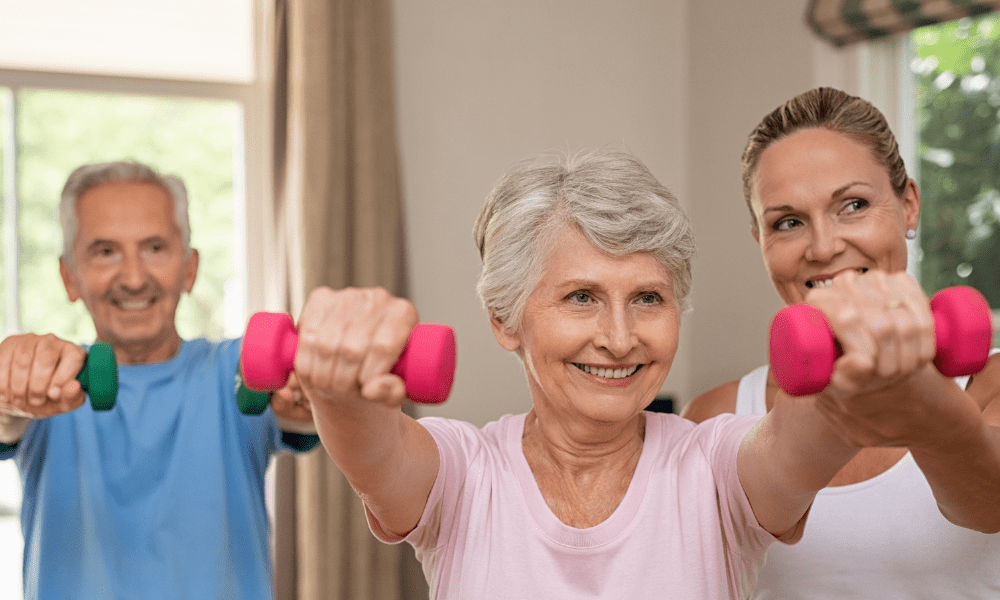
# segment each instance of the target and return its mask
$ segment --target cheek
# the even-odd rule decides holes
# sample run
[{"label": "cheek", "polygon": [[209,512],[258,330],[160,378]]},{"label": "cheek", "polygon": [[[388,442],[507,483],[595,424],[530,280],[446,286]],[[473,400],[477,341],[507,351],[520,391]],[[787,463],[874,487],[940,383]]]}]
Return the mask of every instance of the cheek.
[{"label": "cheek", "polygon": [[772,238],[766,240],[761,244],[762,256],[765,268],[773,278],[787,277],[796,271],[798,260],[802,253],[795,245],[787,241],[777,241]]}]

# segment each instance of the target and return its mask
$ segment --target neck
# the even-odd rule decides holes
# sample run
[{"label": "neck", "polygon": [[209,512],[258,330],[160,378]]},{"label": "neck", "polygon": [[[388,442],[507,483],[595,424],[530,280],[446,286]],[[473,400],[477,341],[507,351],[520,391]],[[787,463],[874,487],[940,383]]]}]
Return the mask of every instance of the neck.
[{"label": "neck", "polygon": [[118,364],[147,364],[167,361],[176,356],[180,349],[182,339],[175,331],[172,336],[166,340],[113,341],[98,339],[98,341],[110,343],[115,353],[115,357]]},{"label": "neck", "polygon": [[558,419],[545,419],[535,408],[526,416],[522,443],[526,454],[531,454],[534,459],[544,461],[554,468],[567,474],[588,472],[594,469],[605,469],[614,465],[630,465],[634,467],[642,450],[645,431],[645,415],[641,412],[633,418],[621,423],[590,423],[586,425],[568,424]]}]

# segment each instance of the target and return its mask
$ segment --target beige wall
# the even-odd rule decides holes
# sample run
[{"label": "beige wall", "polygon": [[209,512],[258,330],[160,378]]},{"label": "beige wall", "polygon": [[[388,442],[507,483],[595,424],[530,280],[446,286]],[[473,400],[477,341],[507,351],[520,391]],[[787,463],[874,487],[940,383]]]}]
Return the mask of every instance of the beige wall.
[{"label": "beige wall", "polygon": [[711,386],[736,377],[766,360],[766,328],[778,304],[749,233],[741,192],[739,156],[747,134],[765,112],[813,83],[812,37],[803,24],[804,1],[741,2],[717,0],[395,0],[397,98],[411,295],[424,321],[450,323],[456,330],[459,347],[457,380],[449,403],[421,412],[464,419],[480,425],[503,414],[528,410],[530,403],[521,364],[496,344],[474,289],[480,263],[470,233],[477,212],[495,180],[509,163],[540,150],[591,147],[611,142],[625,143],[681,199],[693,218],[700,250],[695,266],[694,311],[685,316],[680,350],[664,389],[683,402]]}]

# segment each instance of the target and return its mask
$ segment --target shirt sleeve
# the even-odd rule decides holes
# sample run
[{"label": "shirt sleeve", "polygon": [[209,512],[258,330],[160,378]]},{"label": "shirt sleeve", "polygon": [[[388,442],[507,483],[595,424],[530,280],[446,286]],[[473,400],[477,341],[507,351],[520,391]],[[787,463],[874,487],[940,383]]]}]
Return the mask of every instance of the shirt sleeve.
[{"label": "shirt sleeve", "polygon": [[4,443],[0,441],[0,460],[5,460],[13,458],[16,452],[19,443],[9,444]]},{"label": "shirt sleeve", "polygon": [[709,420],[702,424],[708,428],[701,444],[712,466],[717,488],[719,508],[724,535],[731,548],[735,548],[744,560],[763,563],[763,554],[767,547],[777,539],[759,523],[739,479],[737,466],[739,449],[746,434],[763,416],[758,415],[742,416],[724,414]]},{"label": "shirt sleeve", "polygon": [[454,521],[460,508],[463,488],[470,461],[477,453],[476,449],[481,445],[477,430],[470,424],[443,418],[426,417],[417,421],[430,432],[438,448],[439,458],[438,472],[417,526],[406,536],[398,536],[384,531],[366,506],[366,513],[371,531],[380,540],[387,543],[409,542],[419,552],[435,551],[450,535],[450,526]]}]

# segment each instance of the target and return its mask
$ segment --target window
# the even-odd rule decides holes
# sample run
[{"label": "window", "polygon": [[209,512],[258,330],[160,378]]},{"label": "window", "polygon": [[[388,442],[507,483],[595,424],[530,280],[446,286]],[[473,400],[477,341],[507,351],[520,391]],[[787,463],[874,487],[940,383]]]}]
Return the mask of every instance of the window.
[{"label": "window", "polygon": [[[9,281],[10,293],[16,295],[16,311],[5,318],[17,330],[32,332],[50,332],[73,342],[87,343],[95,339],[94,327],[81,302],[70,304],[64,295],[56,264],[63,247],[57,209],[60,192],[67,175],[80,164],[132,158],[151,165],[163,172],[179,175],[188,187],[193,245],[201,255],[198,283],[190,296],[183,296],[177,323],[183,337],[237,335],[240,331],[225,331],[224,313],[239,309],[238,295],[243,286],[234,267],[233,246],[235,216],[243,211],[243,201],[234,202],[234,144],[242,135],[242,115],[238,103],[223,100],[175,98],[44,89],[22,89],[14,94],[16,121],[10,125],[16,133],[16,194],[17,278]],[[8,240],[4,245],[11,248],[16,240]]]},{"label": "window", "polygon": [[[133,5],[114,0],[92,0],[85,10],[72,0],[0,1],[0,131],[0,337],[21,331],[50,332],[75,342],[88,343],[94,339],[93,326],[81,303],[69,304],[59,276],[57,260],[63,246],[57,210],[60,191],[70,171],[83,163],[134,158],[183,179],[188,189],[193,246],[200,252],[199,276],[191,295],[184,297],[178,310],[178,329],[183,337],[233,337],[243,333],[249,304],[261,305],[263,296],[261,243],[248,244],[247,239],[259,240],[268,220],[270,123],[268,75],[256,67],[269,50],[269,16],[260,0],[153,0]],[[12,460],[0,465],[0,600],[21,599],[20,482]],[[160,26],[160,30],[139,30],[131,24]],[[10,49],[5,44],[20,34],[21,41]],[[74,43],[62,43],[72,35],[85,35]],[[90,28],[82,19],[97,19]]]},{"label": "window", "polygon": [[918,160],[915,166],[922,195],[922,215],[919,240],[920,249],[919,278],[929,294],[948,285],[969,285],[982,292],[995,312],[1000,310],[1000,16],[996,13],[917,29],[910,35],[911,51],[910,69],[913,75]]}]

